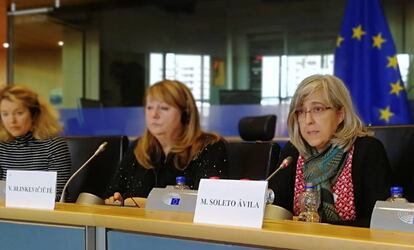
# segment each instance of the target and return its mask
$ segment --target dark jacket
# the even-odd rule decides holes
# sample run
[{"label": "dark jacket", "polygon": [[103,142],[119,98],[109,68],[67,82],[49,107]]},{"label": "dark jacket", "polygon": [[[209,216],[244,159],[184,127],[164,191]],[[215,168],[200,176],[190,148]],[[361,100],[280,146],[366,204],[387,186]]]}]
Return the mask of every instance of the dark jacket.
[{"label": "dark jacket", "polygon": [[[373,137],[368,136],[357,138],[354,145],[354,150],[352,164],[352,176],[354,192],[356,215],[356,220],[352,222],[337,223],[342,224],[368,227],[374,205],[377,200],[385,200],[389,195],[389,190],[391,183],[391,168],[384,147],[380,141]],[[269,183],[269,187],[275,191],[275,199],[274,204],[281,206],[293,212],[293,203],[296,167],[297,161],[299,154],[296,148],[289,141],[281,152],[280,161],[284,159],[288,156],[292,156],[294,158],[292,162],[287,168],[280,171],[278,175],[273,178]]]},{"label": "dark jacket", "polygon": [[153,164],[154,168],[150,169],[146,169],[138,163],[134,154],[134,149],[138,141],[135,141],[131,146],[121,161],[117,170],[105,193],[107,198],[115,192],[120,192],[124,198],[133,197],[147,197],[152,188],[157,187],[165,187],[168,185],[175,185],[175,178],[178,176],[185,176],[187,185],[192,189],[197,189],[201,178],[208,178],[212,176],[218,176],[221,178],[227,178],[228,174],[228,165],[226,148],[224,141],[219,141],[215,143],[205,146],[200,152],[189,164],[183,171],[176,169],[171,162],[171,157],[165,158],[164,156],[154,160]]}]

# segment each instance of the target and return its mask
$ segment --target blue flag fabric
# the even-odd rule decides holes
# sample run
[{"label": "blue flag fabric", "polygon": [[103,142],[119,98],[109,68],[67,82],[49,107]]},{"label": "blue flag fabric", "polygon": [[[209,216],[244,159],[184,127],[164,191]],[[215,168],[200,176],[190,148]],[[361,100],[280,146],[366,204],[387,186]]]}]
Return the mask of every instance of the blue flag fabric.
[{"label": "blue flag fabric", "polygon": [[396,55],[396,51],[390,31],[382,9],[378,0],[348,0],[341,31],[337,39],[335,57],[334,74],[343,80],[349,89],[355,105],[361,117],[366,124],[377,125],[400,124],[408,124],[412,121],[406,93],[399,69]]}]

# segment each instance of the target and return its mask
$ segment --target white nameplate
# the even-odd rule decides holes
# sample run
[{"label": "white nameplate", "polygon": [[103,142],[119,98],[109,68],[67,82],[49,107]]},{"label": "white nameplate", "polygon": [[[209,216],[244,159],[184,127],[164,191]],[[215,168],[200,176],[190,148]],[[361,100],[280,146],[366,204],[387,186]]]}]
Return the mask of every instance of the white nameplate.
[{"label": "white nameplate", "polygon": [[206,179],[201,179],[199,187],[194,218],[194,223],[202,223],[259,228],[262,227],[265,205],[265,193],[267,189],[267,181],[224,180]]},{"label": "white nameplate", "polygon": [[55,205],[57,173],[52,171],[31,171],[9,170],[7,171],[6,186],[6,207],[28,208],[47,209],[53,210]]}]

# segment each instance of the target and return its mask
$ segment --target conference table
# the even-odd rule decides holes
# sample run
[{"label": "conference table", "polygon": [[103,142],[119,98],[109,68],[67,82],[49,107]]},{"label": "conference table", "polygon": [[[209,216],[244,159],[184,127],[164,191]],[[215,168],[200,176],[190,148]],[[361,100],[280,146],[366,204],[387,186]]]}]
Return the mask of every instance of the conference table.
[{"label": "conference table", "polygon": [[4,203],[0,203],[0,249],[84,249],[89,250],[96,249],[121,250],[134,249],[234,249],[380,249],[414,249],[414,233],[372,229],[285,220],[265,220],[261,229],[227,226],[200,224],[193,223],[193,213],[149,210],[141,208],[122,207],[99,205],[83,205],[68,203],[56,203],[54,210],[11,208],[4,207]]}]

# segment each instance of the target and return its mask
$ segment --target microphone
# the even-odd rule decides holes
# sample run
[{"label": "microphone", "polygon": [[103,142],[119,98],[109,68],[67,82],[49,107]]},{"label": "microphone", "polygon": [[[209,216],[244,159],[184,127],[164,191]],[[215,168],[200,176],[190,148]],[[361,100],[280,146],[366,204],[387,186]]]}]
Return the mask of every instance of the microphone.
[{"label": "microphone", "polygon": [[66,183],[62,191],[62,193],[59,202],[64,202],[65,200],[65,192],[69,184],[78,173],[87,166],[89,162],[93,159],[99,154],[104,151],[107,144],[108,144],[106,141],[100,144],[100,145],[93,155],[80,167],[77,171],[73,173]]},{"label": "microphone", "polygon": [[265,181],[269,181],[273,176],[281,170],[285,168],[291,163],[293,159],[292,156],[287,156],[289,157],[286,157],[275,171],[269,176],[265,179]]}]

